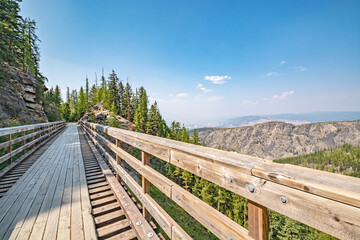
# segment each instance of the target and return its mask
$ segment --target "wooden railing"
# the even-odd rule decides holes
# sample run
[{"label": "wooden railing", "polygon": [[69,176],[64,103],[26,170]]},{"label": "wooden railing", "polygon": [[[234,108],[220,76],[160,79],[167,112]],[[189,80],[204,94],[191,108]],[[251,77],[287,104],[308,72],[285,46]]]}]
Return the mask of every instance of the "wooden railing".
[{"label": "wooden railing", "polygon": [[[143,215],[148,219],[150,215],[156,220],[171,239],[191,239],[185,232],[150,196],[149,187],[151,183],[196,219],[205,227],[221,239],[268,239],[269,229],[269,223],[267,208],[271,209],[319,230],[342,239],[360,239],[360,179],[286,164],[278,164],[268,160],[254,157],[176,141],[139,133],[87,122],[81,122],[82,127],[98,149],[103,154],[110,165],[114,168],[118,175],[134,193],[142,203],[144,207]],[[248,230],[244,228],[193,195],[149,166],[149,154],[190,172],[242,196],[248,199]],[[134,146],[142,151],[142,162],[119,147],[121,142]],[[142,187],[120,165],[120,161],[125,161],[142,176]],[[116,160],[110,155],[109,150],[116,154]]]},{"label": "wooden railing", "polygon": [[[42,123],[40,124],[28,125],[13,127],[4,128],[0,128],[0,137],[5,136],[7,137],[7,141],[0,143],[0,150],[6,148],[7,150],[6,154],[2,155],[0,158],[0,165],[6,161],[7,161],[9,166],[11,164],[14,156],[20,153],[22,153],[21,157],[16,161],[18,162],[25,158],[35,151],[39,145],[66,125],[62,120],[58,122]],[[21,142],[21,146],[13,150],[13,145]],[[22,134],[15,139],[14,136]],[[31,149],[28,151],[26,150]]]}]

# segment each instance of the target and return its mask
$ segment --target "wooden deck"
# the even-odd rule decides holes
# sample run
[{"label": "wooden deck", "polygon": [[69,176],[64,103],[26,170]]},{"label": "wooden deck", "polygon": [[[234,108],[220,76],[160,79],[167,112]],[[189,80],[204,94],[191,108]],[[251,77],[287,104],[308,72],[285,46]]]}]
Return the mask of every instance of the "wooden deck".
[{"label": "wooden deck", "polygon": [[25,173],[8,191],[0,200],[0,239],[97,239],[94,223],[91,214],[91,209],[90,200],[85,175],[83,160],[80,147],[80,141],[76,124],[69,124],[68,127]]}]

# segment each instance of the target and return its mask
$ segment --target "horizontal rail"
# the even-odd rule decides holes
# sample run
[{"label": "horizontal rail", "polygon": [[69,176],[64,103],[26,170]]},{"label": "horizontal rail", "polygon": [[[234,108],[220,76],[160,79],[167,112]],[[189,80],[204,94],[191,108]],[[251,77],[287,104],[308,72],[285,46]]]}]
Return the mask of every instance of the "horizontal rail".
[{"label": "horizontal rail", "polygon": [[17,133],[24,131],[32,130],[34,129],[38,129],[42,127],[46,127],[55,124],[63,124],[66,122],[62,121],[56,121],[58,122],[43,123],[37,124],[27,125],[12,127],[4,128],[0,128],[0,136],[2,136]]},{"label": "horizontal rail", "polygon": [[[39,124],[30,125],[13,127],[7,128],[0,128],[0,136],[8,135],[8,141],[0,144],[0,150],[6,148],[8,149],[8,152],[4,155],[0,157],[0,164],[8,160],[9,165],[11,163],[12,157],[21,152],[25,153],[26,149],[34,147],[36,143],[37,144],[45,139],[46,139],[58,131],[66,125],[64,121],[58,121],[60,122],[55,122]],[[12,140],[12,134],[16,133],[22,133],[22,136]],[[12,145],[22,142],[22,146],[21,146],[14,150],[12,149]],[[32,133],[25,135],[26,131],[28,131],[32,129]],[[28,140],[31,139],[30,141],[26,143],[26,140]],[[35,132],[34,130],[39,130]]]},{"label": "horizontal rail", "polygon": [[[143,151],[208,180],[263,206],[267,207],[310,226],[339,238],[348,239],[356,239],[360,234],[360,179],[286,164],[278,164],[271,161],[232,152],[228,152],[157,137],[87,122],[81,124],[89,134],[93,135],[93,141],[100,141],[104,144],[152,183],[181,206],[186,202],[187,195],[198,199],[186,191],[175,194],[181,197],[179,201],[173,196],[176,190],[182,191],[168,179],[163,179],[153,168],[144,166],[136,159],[138,163],[124,151],[99,134],[107,135],[133,146]],[[194,210],[194,203],[187,208],[183,208],[197,219],[202,218],[209,219],[208,215],[199,215],[198,218],[194,216],[200,208]],[[212,224],[210,224],[211,229],[207,228],[218,236]],[[117,164],[112,158],[110,163]],[[97,143],[99,150],[101,144]]]}]

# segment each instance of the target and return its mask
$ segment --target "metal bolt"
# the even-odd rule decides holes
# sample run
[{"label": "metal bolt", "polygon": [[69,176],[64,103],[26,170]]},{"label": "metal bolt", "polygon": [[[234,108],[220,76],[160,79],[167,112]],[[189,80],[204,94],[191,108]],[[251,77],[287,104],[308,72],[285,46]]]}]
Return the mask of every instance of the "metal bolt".
[{"label": "metal bolt", "polygon": [[123,205],[128,206],[129,206],[129,203],[126,203]]},{"label": "metal bolt", "polygon": [[248,187],[249,192],[254,193],[256,192],[256,188],[254,184],[250,183],[251,184],[247,184],[247,189]]},{"label": "metal bolt", "polygon": [[142,224],[142,223],[143,222],[139,221],[137,222],[136,223],[137,227],[138,226]]},{"label": "metal bolt", "polygon": [[126,195],[123,195],[124,200],[126,197]]},{"label": "metal bolt", "polygon": [[119,193],[121,191],[119,190],[115,191]]},{"label": "metal bolt", "polygon": [[103,207],[99,208],[100,211],[105,209],[103,208],[105,207]]},{"label": "metal bolt", "polygon": [[229,183],[233,183],[234,181],[233,177],[230,177],[229,179]]},{"label": "metal bolt", "polygon": [[98,222],[100,221],[100,218],[95,218],[95,221]]},{"label": "metal bolt", "polygon": [[150,233],[147,234],[148,237],[153,237],[154,234],[150,232]]},{"label": "metal bolt", "polygon": [[233,240],[233,239],[229,234],[228,236],[228,240]]},{"label": "metal bolt", "polygon": [[180,160],[178,157],[177,159],[178,163]]},{"label": "metal bolt", "polygon": [[288,203],[288,199],[284,196],[281,196],[280,198],[281,202],[285,204]]},{"label": "metal bolt", "polygon": [[177,196],[177,198],[180,202],[181,199],[180,196]]}]

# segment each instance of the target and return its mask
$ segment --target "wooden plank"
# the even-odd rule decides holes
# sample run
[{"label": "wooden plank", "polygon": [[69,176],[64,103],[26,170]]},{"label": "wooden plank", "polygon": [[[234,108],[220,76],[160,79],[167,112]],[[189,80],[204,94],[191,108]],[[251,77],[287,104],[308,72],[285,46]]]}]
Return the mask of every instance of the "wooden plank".
[{"label": "wooden plank", "polygon": [[[0,226],[0,236],[4,236],[8,239],[9,238],[15,238],[17,234],[19,229],[22,225],[23,221],[27,214],[29,210],[36,198],[39,194],[40,189],[45,181],[45,184],[52,175],[52,166],[56,163],[52,162],[44,167],[32,178],[30,182],[24,182],[27,191],[21,192],[20,197],[15,200],[9,210],[6,214],[1,222]],[[55,151],[51,151],[51,157],[58,152]],[[46,184],[45,185],[44,189],[46,189]],[[33,207],[36,209],[37,206]]]},{"label": "wooden plank", "polygon": [[[142,186],[143,194],[149,194],[150,196],[150,183],[143,175],[142,178]],[[142,156],[142,164],[148,166],[149,166],[149,154],[143,151],[141,152]],[[143,214],[144,218],[148,221],[150,221],[150,214],[144,205],[143,210]]]},{"label": "wooden plank", "polygon": [[[121,165],[121,159],[119,155],[117,153],[116,156],[116,163],[119,165]],[[118,139],[116,139],[116,147],[119,148],[120,148],[121,141]],[[119,174],[116,173],[116,177],[119,182],[121,182],[121,178],[120,178]]]},{"label": "wooden plank", "polygon": [[[50,186],[53,181],[57,181],[57,177],[62,165],[60,161],[56,161],[57,158],[61,157],[63,152],[64,148],[56,148],[56,154],[52,158],[56,167],[52,167],[48,173],[45,180],[36,196],[36,197],[30,208],[28,213],[23,221],[18,221],[15,228],[11,234],[10,239],[24,239],[28,239],[31,232],[36,219],[37,219],[39,212],[42,206],[45,202],[46,198],[49,194],[49,189],[51,190]],[[22,206],[21,211],[22,213],[25,212],[25,206]],[[22,226],[21,223],[22,222]]]},{"label": "wooden plank", "polygon": [[[84,229],[83,228],[84,234],[84,236],[86,240],[93,240],[97,239],[95,228],[95,226],[92,215],[91,214],[91,210],[92,210],[90,202],[89,191],[87,185],[84,166],[83,163],[83,159],[81,156],[79,163],[80,182],[81,200],[82,214]],[[79,129],[77,129],[78,131],[77,137],[79,138]],[[81,149],[79,149],[80,151],[81,153]]]},{"label": "wooden plank", "polygon": [[269,239],[269,219],[268,212],[267,208],[256,203],[251,201],[248,201],[248,226],[249,236],[250,236],[256,240],[265,240]]},{"label": "wooden plank", "polygon": [[[310,226],[339,238],[352,238],[357,235],[360,235],[360,209],[355,207],[305,192],[253,176],[247,174],[224,166],[215,162],[213,163],[205,159],[174,150],[171,150],[171,163],[196,175],[206,179],[257,203],[287,216]],[[281,196],[285,196],[289,200],[285,204],[281,202]],[[255,192],[250,192],[248,188],[249,184],[255,187]]]},{"label": "wooden plank", "polygon": [[52,124],[57,124],[57,125],[61,124],[65,124],[65,122],[63,121],[59,121],[57,122],[47,123],[43,123],[30,125],[26,125],[13,127],[3,128],[0,129],[0,136],[4,136],[10,134],[18,133],[18,132],[31,130],[41,128],[39,127],[46,126]]},{"label": "wooden plank", "polygon": [[[7,152],[9,155],[8,161],[8,165],[11,164],[12,160],[11,152],[12,150],[12,145],[10,144],[7,148]],[[7,137],[8,142],[11,141],[11,134],[8,134]]]},{"label": "wooden plank", "polygon": [[193,195],[184,189],[177,185],[172,187],[172,199],[181,207],[201,223],[205,227],[221,239],[228,239],[230,235],[232,239],[251,239],[248,235],[248,231],[233,221]]},{"label": "wooden plank", "polygon": [[171,198],[171,186],[173,183],[158,172],[147,165],[144,165],[136,158],[122,149],[117,147],[113,144],[108,141],[101,136],[98,136],[98,139],[108,146],[114,153],[120,157],[125,161],[134,169],[143,176],[155,186],[159,189],[170,198]]},{"label": "wooden plank", "polygon": [[[50,209],[53,209],[49,213],[45,226],[42,226],[43,234],[39,235],[46,239],[56,239],[59,222],[59,218],[61,206],[63,201],[62,201],[65,185],[68,170],[71,166],[70,151],[66,151],[65,158],[59,180],[58,180],[55,191],[52,201]],[[72,139],[71,134],[73,128],[69,126],[67,130],[64,134],[64,138],[68,138],[71,144]],[[41,233],[35,233],[33,231],[30,239],[40,239],[35,237]],[[70,238],[70,233],[69,236]]]},{"label": "wooden plank", "polygon": [[[32,232],[28,233],[25,228],[24,232],[19,232],[19,239],[23,238],[21,237],[20,236],[23,236],[25,240],[26,239],[39,239],[42,237],[49,214],[51,208],[50,208],[52,203],[57,184],[61,178],[61,174],[64,174],[66,168],[67,168],[66,157],[64,161],[58,161],[58,166],[56,172],[55,171],[52,181],[51,179],[51,184],[49,185],[48,190],[45,196],[39,212],[34,223],[32,228]],[[60,152],[60,157],[64,156],[65,152],[65,148],[62,148]]]},{"label": "wooden plank", "polygon": [[270,161],[263,161],[252,169],[252,174],[254,175],[270,181],[278,183],[307,192],[352,205],[360,208],[360,178],[356,178],[327,172],[288,164],[281,164]]},{"label": "wooden plank", "polygon": [[80,140],[78,137],[78,133],[76,128],[76,132],[75,145],[73,146],[74,150],[73,173],[72,191],[71,208],[71,230],[70,228],[71,235],[71,239],[80,239],[78,240],[84,239],[84,232],[81,230],[85,227],[83,225],[82,214],[81,202],[80,175],[80,171],[79,167],[82,156],[81,157],[80,146]]},{"label": "wooden plank", "polygon": [[[90,143],[89,145],[93,152],[101,167],[114,194],[122,206],[127,217],[131,222],[136,223],[141,223],[139,224],[133,224],[133,229],[135,229],[138,237],[142,239],[153,239],[157,240],[159,239],[156,234],[139,211],[136,206],[131,200],[130,198],[122,187],[116,180],[115,176],[113,174],[110,169],[102,159],[100,155],[95,151],[95,147]],[[107,157],[110,163],[114,164],[115,160],[111,158],[109,154],[105,153],[105,151],[102,147],[98,145],[98,147]]]},{"label": "wooden plank", "polygon": [[[57,234],[57,238],[62,239],[70,239],[71,237],[71,230],[72,196],[72,190],[73,178],[74,164],[75,166],[74,160],[75,156],[74,155],[75,146],[76,142],[75,140],[75,136],[72,136],[72,140],[70,144],[69,143],[68,151],[70,152],[69,161],[69,166],[66,173],[65,184],[64,186],[62,199],[60,212],[59,219]],[[74,131],[74,127],[72,127],[72,134]]]},{"label": "wooden plank", "polygon": [[124,228],[130,227],[130,222],[126,219],[124,219],[124,220],[110,224],[107,225],[103,227],[97,229],[97,231],[99,238],[101,238],[105,236],[109,235],[114,232],[118,231]]}]

